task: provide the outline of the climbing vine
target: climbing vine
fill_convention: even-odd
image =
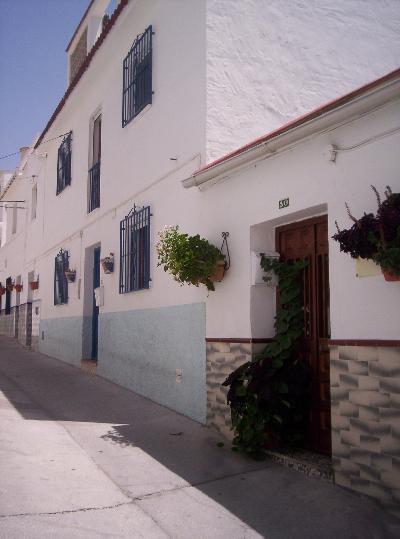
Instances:
[[[306,360],[303,331],[304,319],[302,297],[303,290],[301,273],[307,262],[302,260],[291,264],[262,255],[261,265],[265,272],[274,272],[279,278],[279,303],[275,320],[275,337],[265,348],[263,352],[231,373],[222,385],[229,386],[227,401],[231,408],[232,423],[235,435],[233,441],[234,448],[257,458],[262,457],[266,449],[280,445],[299,445],[304,439],[309,418],[310,404],[310,368]],[[263,277],[268,281],[270,277]]]

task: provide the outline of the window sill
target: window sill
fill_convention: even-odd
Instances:
[[[93,215],[99,212],[101,208],[101,206],[97,207],[90,211],[90,213],[88,210],[86,214],[88,217]]]
[[[65,186],[63,190],[58,193],[56,193],[56,197],[58,197],[62,195],[63,195],[63,193],[70,188],[71,188],[71,184],[70,184],[66,186]]]
[[[120,292],[119,291],[119,295],[123,296],[127,296],[127,295],[136,293],[145,292],[151,289],[151,280],[150,283],[148,287],[144,288],[137,289],[128,291]]]
[[[130,120],[123,126],[122,125],[122,129],[125,129],[131,125],[141,120],[141,118],[145,115],[147,111],[151,109],[153,105],[153,103],[149,103],[149,104],[145,106],[143,110],[137,115],[135,116]]]

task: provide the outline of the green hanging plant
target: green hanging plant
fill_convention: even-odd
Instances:
[[[203,283],[209,291],[215,291],[214,281],[222,278],[218,273],[218,266],[222,265],[222,276],[225,266],[225,258],[217,247],[209,243],[207,239],[202,238],[198,235],[192,236],[179,232],[179,226],[167,227],[159,234],[159,240],[156,247],[158,256],[158,266],[163,266],[164,271],[168,272],[172,275],[174,279],[182,285],[186,284],[198,286]]]
[[[233,441],[234,449],[239,450],[256,458],[262,458],[266,449],[278,445],[299,445],[305,440],[311,405],[311,371],[305,355],[303,331],[304,320],[302,296],[303,292],[301,273],[308,263],[303,260],[291,264],[262,255],[261,265],[265,272],[273,271],[279,278],[279,302],[275,322],[276,333],[274,339],[265,348],[263,352],[234,371],[224,382],[223,386],[229,386],[227,401],[231,408],[232,427],[235,433]],[[267,282],[270,277],[263,277]]]

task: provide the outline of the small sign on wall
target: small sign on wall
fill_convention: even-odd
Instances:
[[[94,289],[95,302],[96,307],[100,307],[104,305],[104,286],[100,286]]]
[[[279,200],[279,209],[281,209],[289,207],[289,198],[290,197]]]
[[[365,277],[377,276],[383,274],[380,266],[374,263],[374,261],[369,259],[365,259],[357,258],[356,261],[356,277],[362,278]]]

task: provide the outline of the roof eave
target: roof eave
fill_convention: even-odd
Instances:
[[[400,97],[400,68],[385,76],[315,110],[304,116],[293,121],[265,136],[223,157],[199,170],[181,182],[185,188],[198,187],[211,181],[215,182],[252,161],[272,155],[287,146],[291,145],[328,126],[340,123],[348,114],[348,110],[353,108],[352,116],[357,116],[391,99]],[[362,101],[364,105],[359,106]]]

